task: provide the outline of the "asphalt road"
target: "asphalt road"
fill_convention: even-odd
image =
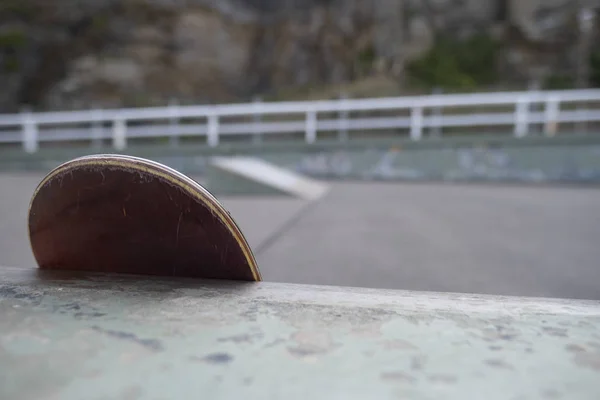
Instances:
[[[326,197],[311,205],[296,199],[274,198],[226,198],[222,199],[242,228],[255,251],[264,279],[270,281],[441,291],[600,299],[600,189],[474,185],[359,183],[335,183]],[[0,265],[35,267],[26,235],[26,213],[30,196],[41,175],[32,174],[0,175]]]
[[[492,186],[459,186],[428,184],[340,184],[271,246],[259,256],[263,273],[269,280],[278,281],[421,290],[600,299],[600,189]]]

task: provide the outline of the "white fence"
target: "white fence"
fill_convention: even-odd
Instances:
[[[490,127],[507,126],[518,138],[528,134],[531,124],[540,124],[547,135],[556,134],[559,124],[600,122],[600,89],[581,90],[508,92],[417,96],[407,97],[288,102],[230,104],[205,106],[184,106],[172,105],[164,107],[32,113],[0,114],[0,143],[22,143],[24,150],[31,153],[36,152],[40,142],[83,140],[98,141],[110,138],[115,149],[125,150],[129,138],[204,136],[210,146],[217,146],[222,135],[268,135],[303,133],[306,143],[315,143],[319,132],[336,131],[344,135],[353,130],[371,131],[385,129],[407,129],[413,141],[421,139],[424,128],[467,127]],[[356,111],[404,111],[405,115],[352,118],[349,114]],[[262,121],[267,116],[293,116],[283,121]],[[226,122],[227,118],[245,116],[253,119],[245,122]],[[336,118],[322,118],[324,113],[338,113]],[[494,106],[503,106],[504,110],[488,111]],[[194,119],[192,123],[182,123],[181,119]],[[467,112],[457,113],[460,108],[467,108]],[[588,103],[596,103],[594,107],[587,107]],[[532,105],[537,105],[538,110],[532,110]]]

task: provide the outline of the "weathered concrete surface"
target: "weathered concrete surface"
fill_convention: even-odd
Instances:
[[[263,277],[267,281],[358,286],[385,288],[600,299],[600,189],[545,187],[464,185],[343,183],[334,185],[326,197],[309,207],[301,200],[270,198],[223,198],[224,203],[238,223],[255,251]],[[4,175],[0,179],[0,265],[31,267],[35,265],[26,235],[26,211],[31,194],[41,175]]]
[[[551,399],[596,400],[600,389],[600,302],[411,292],[265,283],[208,282],[188,280],[166,280],[137,277],[51,273],[9,268],[0,271],[0,398],[39,399],[129,399],[188,398],[192,392],[214,399],[307,399],[397,398],[462,400],[484,396],[488,399]]]

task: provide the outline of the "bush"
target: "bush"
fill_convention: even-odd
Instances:
[[[575,87],[575,81],[573,77],[569,75],[565,74],[552,74],[545,79],[544,84],[544,89],[549,90],[558,90],[571,89]]]
[[[411,83],[429,88],[438,87],[446,89],[473,89],[481,85],[491,84],[497,81],[498,77],[496,62],[500,44],[487,35],[479,34],[464,40],[459,40],[442,37],[437,39],[433,47],[422,57],[408,64],[407,68],[408,78]]]
[[[600,50],[595,50],[597,51],[592,52],[590,56],[590,87],[600,87]]]
[[[14,56],[7,56],[3,61],[1,71],[7,73],[14,73],[18,72],[20,67],[19,60]]]
[[[6,73],[13,73],[18,72],[20,65],[19,59],[17,55],[19,49],[26,45],[27,39],[24,33],[19,30],[5,32],[0,34],[0,71]]]
[[[13,17],[20,18],[26,20],[32,19],[36,15],[36,11],[35,6],[31,5],[31,2],[27,1],[19,0],[0,0],[0,14],[4,17]]]
[[[376,54],[375,50],[373,46],[370,46],[360,51],[357,57],[357,66],[361,74],[367,73],[372,67],[376,58]]]
[[[7,50],[16,50],[20,48],[26,44],[27,39],[24,33],[20,30],[14,30],[6,32],[0,34],[0,51]]]

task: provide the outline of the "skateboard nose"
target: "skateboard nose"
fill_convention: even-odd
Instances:
[[[163,165],[139,158],[116,155],[99,155],[79,158],[63,164],[52,171],[43,179],[33,195],[29,212],[29,233],[32,250],[40,268],[76,270],[255,281],[262,280],[249,245],[227,210],[197,182]]]

